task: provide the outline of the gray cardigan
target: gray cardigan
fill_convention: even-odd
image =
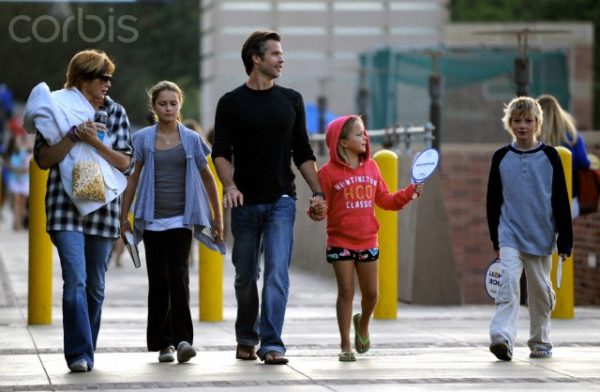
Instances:
[[[186,157],[185,194],[184,225],[193,229],[195,238],[210,248],[225,255],[225,243],[215,243],[209,234],[212,223],[211,209],[207,193],[200,176],[200,171],[207,163],[207,155],[210,154],[210,149],[196,132],[178,124],[180,138]],[[155,175],[154,168],[155,163],[154,159],[157,124],[139,130],[132,135],[132,142],[136,161],[144,163],[137,189],[134,210],[134,233],[136,242],[140,242],[147,222],[154,220],[154,179]]]

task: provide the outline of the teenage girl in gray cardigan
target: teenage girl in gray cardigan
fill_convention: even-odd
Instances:
[[[132,139],[136,161],[135,172],[129,177],[123,200],[121,215],[122,232],[132,230],[126,216],[133,199],[137,195],[134,210],[134,235],[137,241],[144,240],[149,287],[148,302],[147,346],[149,351],[159,351],[159,362],[172,362],[175,358],[175,347],[177,347],[177,361],[186,362],[197,354],[193,345],[193,328],[189,304],[189,281],[188,260],[192,236],[214,249],[224,253],[223,234],[223,221],[215,180],[207,164],[208,149],[197,132],[187,129],[180,123],[179,114],[183,99],[182,92],[175,83],[163,81],[154,86],[149,92],[151,107],[158,120],[157,124],[140,130],[133,135]]]

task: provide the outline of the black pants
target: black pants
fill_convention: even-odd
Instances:
[[[148,298],[147,346],[149,351],[158,351],[170,345],[177,346],[178,342],[185,341],[193,345],[193,328],[189,303],[189,277],[188,260],[192,236],[191,230],[182,228],[163,231],[145,231],[143,235],[149,285]]]

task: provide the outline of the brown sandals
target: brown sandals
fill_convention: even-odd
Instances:
[[[263,359],[264,363],[268,365],[284,365],[288,363],[289,361],[282,353],[275,351],[270,351],[265,354],[265,355]]]
[[[259,357],[257,357],[255,347],[253,346],[241,344],[237,343],[236,353],[236,357],[237,359],[246,360],[255,360]]]

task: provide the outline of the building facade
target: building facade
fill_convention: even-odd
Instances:
[[[240,54],[243,42],[252,31],[268,28],[277,31],[282,35],[285,63],[280,84],[300,91],[307,103],[316,103],[320,96],[326,97],[328,109],[339,114],[356,112],[356,107],[360,53],[382,47],[393,46],[424,48],[436,45],[442,40],[443,30],[448,18],[446,6],[448,0],[426,0],[408,1],[386,0],[308,0],[300,1],[282,0],[244,1],[222,0],[201,0],[201,121],[205,130],[213,124],[217,101],[221,95],[243,83],[246,78]]]

